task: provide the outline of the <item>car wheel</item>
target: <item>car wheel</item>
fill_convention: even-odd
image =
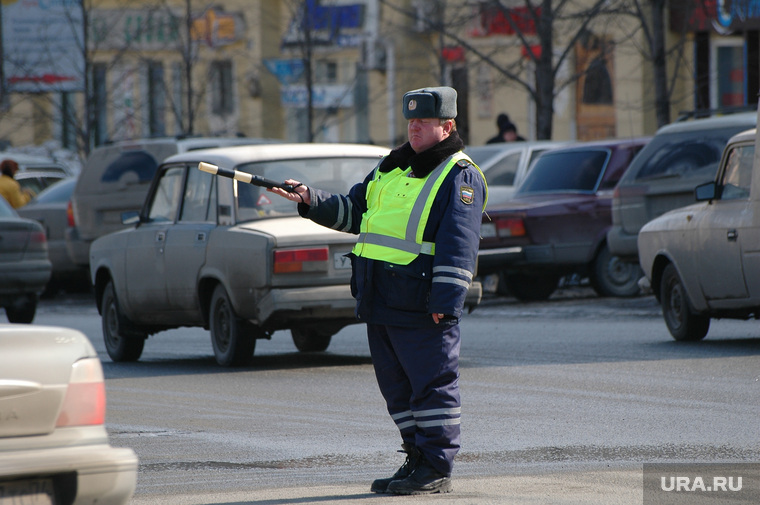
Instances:
[[[211,301],[209,319],[212,344],[216,360],[221,366],[238,366],[248,364],[254,353],[256,340],[252,332],[248,331],[246,321],[240,319],[235,313],[227,293],[222,285],[218,285],[214,290]]]
[[[30,324],[34,319],[36,311],[37,301],[35,296],[22,296],[13,303],[5,308],[7,318],[10,323]]]
[[[627,262],[612,254],[605,243],[594,260],[591,282],[592,287],[599,296],[629,297],[638,295],[640,291],[638,282],[644,273],[638,264],[631,262]]]
[[[120,310],[113,283],[109,282],[104,290],[101,302],[102,328],[106,350],[111,359],[116,362],[128,362],[137,361],[142,353],[147,335],[131,327]]]
[[[291,333],[293,341],[297,349],[301,352],[321,352],[326,350],[331,342],[332,333],[328,331],[312,328],[291,328]]]
[[[524,301],[540,301],[547,300],[554,292],[557,288],[559,280],[559,276],[555,275],[505,274],[503,278],[506,284],[508,291],[519,300]]]
[[[660,298],[664,320],[673,338],[679,341],[697,341],[703,339],[709,331],[710,317],[693,313],[690,306],[684,286],[673,264],[668,264],[663,272],[661,284]]]

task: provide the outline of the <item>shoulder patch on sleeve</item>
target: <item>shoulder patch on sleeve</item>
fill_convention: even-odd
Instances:
[[[474,191],[472,187],[468,186],[462,185],[459,191],[460,195],[460,199],[464,204],[469,205],[473,203],[474,199]]]
[[[456,164],[462,169],[464,169],[471,165],[471,162],[468,160],[464,159],[460,159]]]

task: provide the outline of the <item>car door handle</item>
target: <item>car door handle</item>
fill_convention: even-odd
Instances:
[[[736,229],[731,229],[727,231],[727,240],[731,242],[735,242],[737,240],[738,236]]]
[[[161,231],[156,233],[155,240],[157,242],[164,242],[165,240],[165,232]]]
[[[202,232],[198,232],[196,236],[196,241],[199,242],[205,242],[206,240],[206,233]]]

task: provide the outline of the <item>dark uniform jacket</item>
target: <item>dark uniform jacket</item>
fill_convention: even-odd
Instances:
[[[399,265],[352,255],[352,269],[351,290],[357,301],[356,314],[362,322],[410,327],[436,327],[431,314],[441,313],[447,316],[441,324],[456,324],[461,316],[467,289],[461,282],[432,282],[434,267],[455,267],[474,275],[479,244],[479,236],[482,212],[486,195],[485,183],[479,170],[468,163],[462,162],[453,167],[437,192],[423,235],[423,241],[435,242],[435,255],[421,254],[408,265]],[[373,179],[374,169],[362,182],[352,187],[348,195],[335,195],[310,187],[311,205],[299,204],[299,214],[321,225],[346,232],[358,234],[363,213],[368,209],[365,195],[367,184]],[[408,143],[394,150],[379,163],[379,171],[411,167],[415,177],[425,177],[463,148],[463,143],[455,130],[452,135],[422,153],[416,154]],[[449,274],[460,281],[472,281],[467,275]]]

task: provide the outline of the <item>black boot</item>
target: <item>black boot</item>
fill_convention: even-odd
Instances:
[[[402,444],[402,450],[398,452],[405,452],[407,456],[405,461],[392,477],[387,478],[377,479],[371,484],[371,491],[375,493],[385,493],[390,483],[395,480],[405,479],[413,472],[417,465],[421,455],[418,450],[414,445],[405,443],[406,444]]]
[[[396,480],[390,483],[387,488],[387,492],[398,495],[412,495],[442,493],[447,493],[452,491],[451,478],[438,471],[421,455],[417,466],[408,478],[401,480]]]

